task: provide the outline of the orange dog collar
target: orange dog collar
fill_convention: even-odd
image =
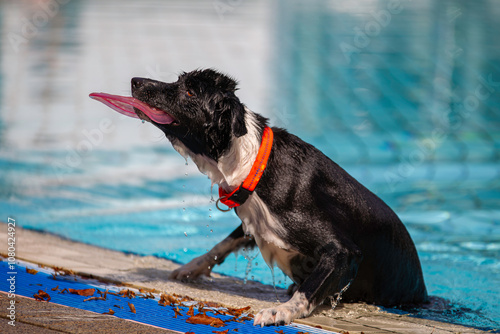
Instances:
[[[263,132],[261,144],[256,158],[249,174],[242,184],[230,193],[225,192],[220,186],[219,189],[219,198],[216,203],[217,208],[221,211],[229,211],[233,208],[242,205],[254,191],[262,176],[267,166],[268,159],[270,155],[273,143],[273,132],[270,127],[265,127]],[[219,206],[219,201],[228,207],[228,209],[221,209]]]

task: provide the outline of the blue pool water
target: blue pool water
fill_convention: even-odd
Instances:
[[[239,97],[252,109],[269,117],[273,125],[285,127],[318,147],[389,204],[405,223],[418,249],[429,294],[450,300],[451,309],[418,311],[415,315],[482,328],[500,328],[500,43],[500,3],[493,1],[266,1],[167,2],[159,1],[71,1],[50,11],[31,1],[0,2],[0,172],[0,221],[12,216],[24,227],[52,232],[72,239],[117,250],[161,256],[183,263],[205,252],[239,225],[234,213],[219,213],[212,202],[218,191],[197,170],[193,163],[184,161],[156,129],[149,125],[124,117],[87,98],[93,90],[127,95],[132,76],[143,76],[175,81],[176,73],[200,67],[215,67],[240,79]],[[271,273],[256,250],[231,256],[216,272],[272,284]],[[275,273],[276,284],[283,287],[291,283],[280,273]]]

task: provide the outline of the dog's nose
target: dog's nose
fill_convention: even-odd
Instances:
[[[132,88],[136,89],[142,87],[146,79],[137,77],[133,77],[131,81]]]

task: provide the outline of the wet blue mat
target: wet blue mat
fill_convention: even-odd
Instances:
[[[18,296],[33,297],[37,295],[43,298],[45,294],[39,293],[40,289],[50,296],[49,302],[98,313],[105,313],[114,310],[113,316],[184,333],[189,332],[200,334],[211,334],[215,331],[229,331],[226,333],[263,333],[276,334],[276,332],[289,334],[302,333],[320,334],[332,333],[321,329],[303,325],[273,326],[261,328],[253,325],[253,319],[245,319],[245,313],[236,321],[226,322],[235,318],[232,316],[217,314],[216,309],[208,310],[206,305],[204,309],[207,316],[218,318],[225,322],[225,326],[218,328],[207,325],[187,323],[190,301],[186,302],[181,306],[163,306],[158,303],[160,297],[158,293],[154,294],[155,299],[147,299],[143,297],[149,293],[129,289],[135,293],[135,297],[130,298],[124,295],[115,296],[111,294],[128,289],[127,287],[120,287],[89,280],[73,275],[55,275],[54,269],[40,268],[35,265],[18,264],[11,268],[8,262],[2,261],[0,265],[0,271],[5,274],[6,279],[0,280],[0,291],[14,293]],[[69,289],[81,290],[86,289],[97,289],[91,296],[86,296],[70,293]],[[105,300],[85,300],[91,297],[100,297],[99,291],[103,292],[109,290]],[[27,268],[37,270],[36,274],[27,273]],[[132,313],[129,303],[133,305],[136,312]],[[195,305],[194,309],[194,315],[199,313]],[[43,303],[47,301],[39,301]]]

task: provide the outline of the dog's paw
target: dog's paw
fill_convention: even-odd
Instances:
[[[175,270],[170,274],[169,278],[171,279],[185,281],[190,281],[195,279],[203,275],[210,276],[211,271],[212,269],[209,262],[207,260],[205,255],[196,258],[192,260],[188,263]]]
[[[254,318],[254,325],[266,326],[271,325],[285,325],[291,323],[294,319],[301,318],[308,316],[315,307],[309,302],[303,293],[296,292],[289,301],[276,307],[261,310]]]
[[[286,304],[273,308],[263,309],[255,316],[254,321],[254,325],[266,326],[271,325],[285,325],[290,324],[292,320],[296,318],[296,314],[290,307],[286,307]]]

